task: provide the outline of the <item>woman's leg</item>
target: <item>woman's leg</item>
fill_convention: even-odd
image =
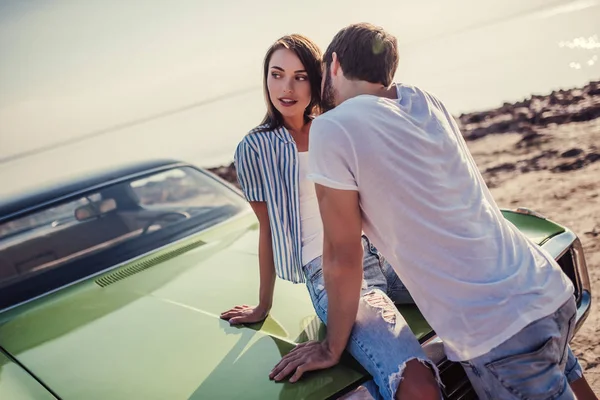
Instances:
[[[371,375],[377,386],[380,393],[372,393],[375,398],[394,399],[398,394],[398,390],[405,391],[408,397],[411,390],[417,391],[422,398],[441,399],[437,368],[426,356],[420,344],[393,303],[380,287],[385,288],[385,279],[381,280],[380,274],[375,274],[373,280],[367,279],[370,274],[366,273],[363,283],[357,318],[348,343],[347,350]],[[325,290],[322,270],[318,266],[320,261],[307,265],[308,288],[317,314],[323,323],[327,323],[327,294]],[[366,271],[379,261],[374,255],[366,252],[364,261]]]

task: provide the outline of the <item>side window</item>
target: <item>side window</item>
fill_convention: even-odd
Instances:
[[[4,284],[25,274],[32,273],[54,265],[61,258],[65,244],[52,239],[59,233],[72,230],[76,226],[84,223],[98,213],[97,207],[102,204],[102,196],[98,194],[93,194],[52,207],[0,225],[0,288]]]
[[[200,195],[202,186],[195,184],[192,176],[181,169],[175,169],[153,175],[147,178],[138,180],[131,182],[130,186],[139,199],[139,204],[144,207],[151,208],[154,206],[177,205],[184,203]]]
[[[88,267],[87,257],[94,257],[93,268],[106,268],[131,255],[143,253],[172,241],[178,235],[197,229],[204,229],[227,219],[249,207],[242,197],[205,173],[189,167],[181,167],[153,173],[110,184],[84,195],[50,205],[40,210],[0,224],[0,290],[15,283],[20,283],[40,273],[60,268],[67,264],[75,267],[66,269],[70,274],[77,271],[78,266]],[[121,250],[113,251],[118,246]]]
[[[101,197],[98,193],[90,196],[81,198],[31,215],[2,224],[0,224],[0,249],[4,244],[4,240],[10,237],[17,236],[21,233],[34,230],[47,225],[51,225],[55,227],[61,224],[66,223],[75,219],[75,211],[78,207],[101,200]]]
[[[170,208],[184,210],[192,214],[196,212],[226,205],[235,204],[239,199],[235,199],[214,182],[192,169],[186,168],[177,168],[142,179],[131,182],[130,187],[136,195],[140,206],[147,209],[165,209]]]

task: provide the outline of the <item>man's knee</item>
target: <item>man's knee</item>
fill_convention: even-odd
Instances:
[[[414,359],[407,362],[395,397],[397,400],[404,399],[433,400],[441,400],[440,393],[440,388],[435,378],[433,371],[420,361],[416,359]]]

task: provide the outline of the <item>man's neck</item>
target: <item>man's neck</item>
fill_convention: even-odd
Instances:
[[[398,99],[398,94],[396,86],[396,84],[392,84],[389,88],[381,88],[379,96],[395,100]]]
[[[345,96],[343,96],[345,100],[361,95],[370,95],[387,98],[393,99],[397,99],[397,92],[395,84],[392,84],[388,89],[380,84],[374,84],[369,82],[363,81],[355,81],[351,82],[345,92]]]

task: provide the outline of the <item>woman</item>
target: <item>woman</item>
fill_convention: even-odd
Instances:
[[[264,59],[264,91],[267,113],[261,125],[251,131],[238,145],[235,155],[235,163],[241,188],[259,220],[259,261],[260,277],[259,302],[257,306],[237,306],[220,315],[234,324],[258,322],[266,318],[272,304],[276,276],[295,283],[306,283],[315,310],[323,322],[327,321],[327,301],[321,267],[323,232],[314,186],[306,177],[309,133],[312,118],[319,113],[321,74],[321,50],[306,37],[299,35],[283,36],[271,46]],[[363,293],[359,307],[359,314],[347,350],[372,374],[382,398],[393,399],[400,381],[399,368],[410,359],[417,358],[427,363],[427,357],[394,304],[412,303],[412,299],[393,270],[367,239],[363,237],[364,257],[363,262],[364,270]],[[429,374],[432,385],[440,392],[432,374],[421,366]],[[370,386],[371,395],[378,398],[377,389]]]

